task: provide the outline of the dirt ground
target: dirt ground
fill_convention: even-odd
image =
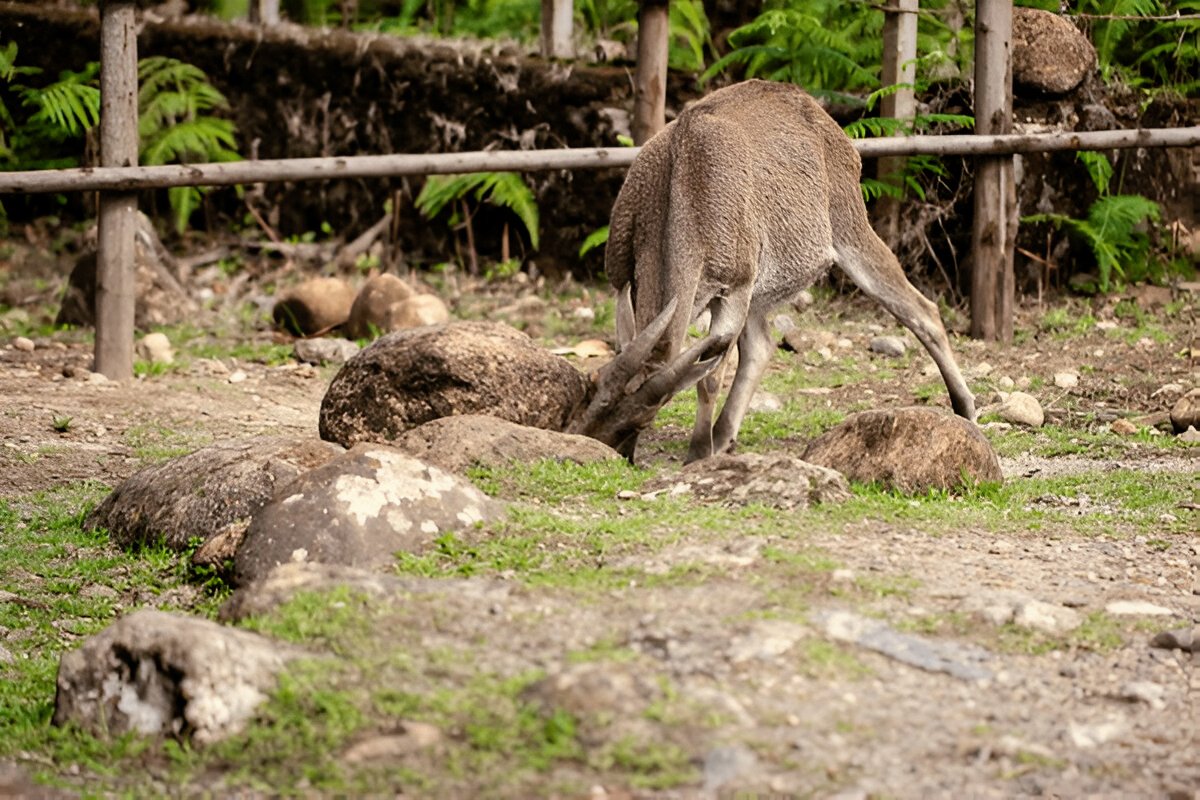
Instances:
[[[777,659],[752,660],[729,672],[731,646],[768,650],[792,634],[766,620],[730,630],[723,625],[751,589],[758,551],[733,537],[703,543],[724,557],[723,590],[646,589],[597,610],[574,609],[553,593],[527,589],[514,604],[563,612],[562,632],[616,625],[628,642],[667,642],[663,656],[686,693],[725,704],[733,726],[766,742],[749,755],[741,745],[714,748],[704,760],[705,788],[670,790],[668,796],[693,796],[737,786],[756,791],[844,797],[1078,795],[1200,797],[1200,672],[1196,654],[1147,646],[1152,633],[1200,622],[1200,521],[1195,490],[1164,523],[1164,535],[1101,536],[1012,530],[999,537],[965,517],[955,529],[931,532],[896,521],[865,519],[817,534],[813,544],[837,556],[846,574],[898,581],[920,576],[913,586],[873,598],[868,617],[900,627],[939,617],[969,620],[983,608],[1032,599],[1089,613],[1118,600],[1144,601],[1169,609],[1115,649],[1063,648],[1046,652],[992,654],[986,680],[967,680],[915,668],[865,649],[858,656],[870,673],[864,678],[830,672],[797,678]],[[145,464],[222,439],[268,434],[317,434],[318,405],[334,370],[287,362],[275,366],[236,356],[192,359],[187,367],[121,384],[89,377],[90,347],[76,332],[35,338],[32,352],[16,349],[11,335],[0,345],[0,499],[90,479],[112,486]],[[1035,306],[1022,309],[1017,344],[1003,349],[958,338],[955,349],[972,384],[1028,379],[1063,440],[1023,452],[1000,448],[1007,479],[1127,470],[1198,474],[1200,447],[1162,447],[1153,436],[1100,438],[1117,417],[1161,429],[1173,398],[1199,383],[1196,294],[1183,293],[1156,305],[1142,298],[1070,307],[1065,317]],[[805,311],[789,311],[811,349],[790,356],[810,365],[814,386],[796,389],[845,412],[860,406],[908,405],[924,399],[919,390],[939,382],[920,351],[892,365],[864,354],[871,335],[901,331],[861,299],[825,299]],[[676,469],[684,428],[671,424],[649,437],[642,459],[657,469]],[[535,318],[556,302],[515,304],[512,296],[485,296],[456,304],[476,316],[510,316],[496,309],[536,308],[531,333],[548,334]],[[839,347],[862,355],[860,366],[845,382],[829,378]],[[1086,513],[1117,513],[1104,497],[1046,498]],[[572,309],[594,304],[595,294],[575,294],[553,316],[577,320]],[[1052,375],[1065,370],[1079,375],[1078,387],[1056,388]],[[781,437],[776,449],[798,455],[806,437]],[[838,608],[836,591],[808,614],[814,620]],[[581,335],[564,327],[551,340],[569,345]],[[1101,324],[1068,329],[1086,314]],[[664,570],[675,556],[679,548],[663,551]],[[263,344],[275,341],[267,331],[252,334]],[[929,402],[948,405],[940,388]]]

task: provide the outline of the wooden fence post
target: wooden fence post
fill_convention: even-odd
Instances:
[[[280,0],[250,0],[249,7],[249,22],[264,25],[275,25],[280,23]]]
[[[665,126],[665,106],[667,63],[669,39],[669,0],[643,0],[640,4],[638,18],[638,37],[635,85],[634,114],[631,129],[635,144],[640,146]]]
[[[135,241],[137,198],[133,192],[102,192],[99,201],[98,242],[95,306],[95,370],[114,380],[132,379],[135,303]],[[101,7],[101,78],[100,160],[103,167],[136,166],[138,157],[137,54],[135,7],[133,0],[103,0]]]
[[[882,98],[880,104],[880,116],[900,119],[911,119],[915,117],[916,105],[913,85],[916,75],[918,0],[894,0],[884,7],[885,18],[883,41],[882,86],[907,85]],[[891,245],[898,237],[900,203],[894,198],[883,196],[876,202],[876,225],[878,233]],[[901,172],[905,168],[906,158],[886,157],[877,160],[876,175],[881,179],[890,174]]]
[[[573,0],[541,0],[541,51],[543,56],[550,58],[561,58],[565,59],[574,57],[573,36]]]
[[[972,238],[971,336],[990,341],[1011,342],[1013,336],[1014,280],[1014,254],[1018,220],[1013,156],[977,156],[974,189],[974,218]],[[1012,0],[978,0],[976,22],[975,111],[975,131],[976,135],[1007,134],[1012,132],[1012,73],[1011,58]]]

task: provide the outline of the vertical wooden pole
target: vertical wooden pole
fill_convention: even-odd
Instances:
[[[95,370],[114,380],[132,379],[135,303],[135,240],[137,202],[135,193],[103,192],[99,204],[96,304]],[[137,57],[135,6],[133,0],[103,0],[101,7],[101,78],[100,163],[104,167],[136,166],[138,158]]]
[[[1010,342],[1013,336],[1014,278],[1014,253],[1018,221],[1013,156],[977,156],[974,191],[974,220],[972,237],[971,336],[985,340]],[[975,133],[984,135],[1007,134],[1012,132],[1012,73],[1011,58],[1012,0],[978,0],[976,20],[975,109]]]
[[[280,4],[279,0],[250,0],[249,11],[249,20],[253,23],[264,25],[277,25],[280,21]]]
[[[640,146],[665,126],[665,106],[667,63],[669,39],[669,0],[644,0],[640,4],[638,19],[638,40],[635,85],[634,113],[631,129],[635,144]]]
[[[915,118],[916,106],[913,84],[916,76],[917,26],[917,15],[919,0],[892,0],[885,8],[885,21],[883,37],[882,85],[908,84],[881,99],[880,116],[901,119]],[[881,237],[891,245],[898,239],[900,203],[895,198],[881,197],[876,204],[876,228]],[[907,160],[901,157],[884,157],[877,160],[877,176],[881,179],[890,174],[902,172]]]
[[[541,0],[541,51],[543,56],[550,58],[574,58],[573,37],[573,0]]]

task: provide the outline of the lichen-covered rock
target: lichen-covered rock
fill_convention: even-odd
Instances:
[[[1096,52],[1089,39],[1068,20],[1053,13],[1032,8],[1014,7],[1012,22],[1012,69],[1014,82],[1048,93],[1063,94],[1074,90],[1097,64]]]
[[[524,425],[552,430],[564,429],[574,409],[586,395],[588,380],[567,361],[538,346],[524,334],[504,324],[481,322],[460,322],[396,332],[380,338],[344,364],[324,396],[320,412],[320,436],[347,446],[363,441],[390,442],[405,431],[435,419],[462,414],[487,414]]]
[[[233,524],[249,519],[283,487],[307,470],[321,464],[342,452],[342,448],[327,442],[301,437],[267,437],[215,444],[165,462],[146,467],[124,481],[84,520],[86,529],[105,528],[115,543],[127,547],[161,542],[171,549],[182,550],[205,544]]]
[[[844,477],[836,471],[786,455],[721,454],[691,463],[677,474],[662,476],[651,481],[643,488],[649,491],[689,492],[702,499],[734,505],[757,503],[784,509],[804,508],[817,503],[840,502],[850,498],[849,487]]]
[[[436,419],[406,432],[395,440],[394,446],[425,462],[452,472],[461,472],[473,466],[505,466],[514,462],[527,463],[545,459],[582,463],[621,458],[617,452],[603,443],[588,437],[531,427],[487,415],[469,414]]]
[[[495,519],[504,508],[463,479],[426,464],[390,447],[365,442],[300,477],[255,515],[234,557],[234,580],[241,585],[265,576],[273,567],[296,560],[365,568],[385,568],[393,564],[397,551],[420,552],[445,532],[471,528],[478,522]]]
[[[53,720],[56,726],[74,722],[97,735],[119,736],[130,731],[150,736],[163,735],[188,736],[198,744],[208,744],[239,732],[275,685],[277,672],[300,651],[249,631],[227,627],[208,620],[146,609],[130,614],[84,642],[81,648],[61,655]]]
[[[943,489],[959,486],[965,481],[1001,481],[1002,475],[997,456],[986,439],[973,423],[945,412],[927,408],[907,408],[867,411],[856,414],[810,443],[803,455],[804,460],[837,470],[854,482],[875,482],[907,492],[923,492],[932,488]]]
[[[346,323],[355,297],[355,291],[348,283],[338,278],[312,278],[287,291],[274,305],[272,315],[276,326],[297,335],[312,335]]]

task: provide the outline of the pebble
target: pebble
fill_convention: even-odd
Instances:
[[[994,626],[1002,626],[1013,621],[1015,611],[1012,606],[1001,604],[985,606],[977,612],[980,619]]]
[[[1121,699],[1133,702],[1143,702],[1156,710],[1160,710],[1166,706],[1164,699],[1165,690],[1162,685],[1148,681],[1131,681],[1122,686],[1120,694]]]
[[[980,362],[968,370],[970,374],[975,377],[985,377],[991,374],[994,368],[989,362]]]
[[[782,410],[783,406],[783,402],[777,395],[764,391],[760,390],[753,395],[747,409],[752,412],[776,412]]]
[[[870,351],[891,357],[898,357],[904,355],[907,348],[906,344],[902,338],[895,336],[876,336],[871,339],[869,345]]]
[[[1121,600],[1108,603],[1105,607],[1105,612],[1115,616],[1172,616],[1176,613],[1171,609],[1144,601],[1134,600]]]
[[[229,375],[227,380],[231,384],[236,384],[247,380],[248,376],[243,370],[236,370]]]
[[[779,314],[774,317],[772,324],[775,330],[782,334],[798,329],[794,320],[786,314]]]
[[[1182,628],[1160,632],[1154,636],[1150,643],[1151,647],[1166,649],[1177,649],[1187,652],[1200,652],[1200,628],[1194,627],[1192,628]]]
[[[1069,722],[1067,731],[1068,737],[1077,748],[1084,749],[1089,749],[1105,743],[1120,735],[1125,731],[1127,724],[1123,717],[1115,717],[1104,722],[1088,724],[1083,723]]]
[[[845,568],[840,568],[833,570],[830,574],[830,578],[833,583],[852,583],[857,576],[853,570]]]
[[[572,315],[575,319],[590,322],[595,320],[595,311],[589,307],[584,306],[574,309]]]
[[[27,337],[19,336],[13,340],[12,345],[16,350],[27,352],[32,352],[35,348],[35,343]]]
[[[1045,416],[1041,405],[1033,396],[1021,391],[1013,391],[997,410],[997,414],[1005,421],[1031,427],[1040,427],[1044,424]]]
[[[1056,387],[1064,389],[1068,389],[1076,387],[1079,381],[1079,374],[1072,372],[1061,372],[1053,374],[1053,382]]]
[[[108,378],[101,373],[95,372],[89,372],[87,375],[86,380],[89,384],[100,385],[108,383]]]
[[[801,311],[812,304],[814,300],[813,296],[810,291],[806,289],[798,293],[793,300],[792,304],[794,308]]]
[[[1190,425],[1186,431],[1178,435],[1178,440],[1187,443],[1200,443],[1200,431]]]
[[[1079,613],[1066,607],[1037,600],[1026,600],[1016,606],[1012,622],[1019,627],[1040,631],[1050,634],[1057,634],[1069,632],[1083,623]]]
[[[1096,322],[1095,327],[1099,330],[1103,331],[1116,329],[1118,327],[1118,323],[1112,320],[1101,320]]]
[[[1003,376],[997,380],[997,387],[999,390],[1011,392],[1016,386],[1015,381],[1011,378],[1007,376]]]
[[[311,365],[319,365],[327,363],[334,364],[344,363],[361,349],[356,342],[342,338],[323,338],[299,339],[294,343],[294,356],[300,362]]]

